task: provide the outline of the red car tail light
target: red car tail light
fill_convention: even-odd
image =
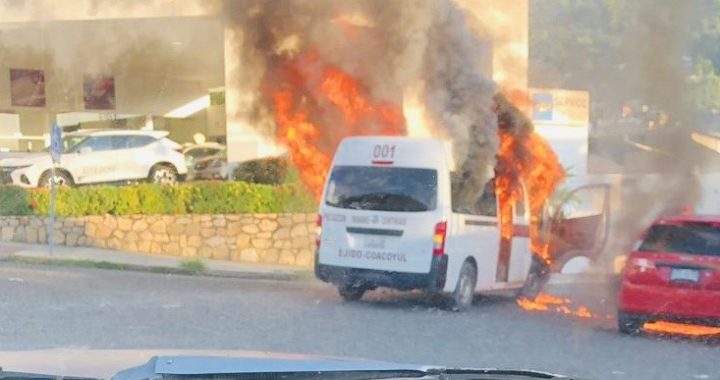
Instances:
[[[632,254],[627,262],[624,274],[624,278],[633,283],[653,284],[661,282],[657,268],[652,259],[641,257],[632,257]]]
[[[628,266],[631,270],[635,270],[639,272],[646,272],[652,270],[656,268],[652,260],[645,258],[631,258],[628,262]]]

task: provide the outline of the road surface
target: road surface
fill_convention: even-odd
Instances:
[[[651,336],[629,337],[617,335],[610,314],[614,307],[605,290],[596,287],[562,286],[550,291],[571,296],[575,302],[587,304],[598,316],[594,318],[567,317],[562,315],[533,313],[522,310],[511,300],[499,297],[480,298],[469,312],[461,313],[445,311],[418,293],[371,292],[360,303],[350,304],[341,301],[333,288],[318,282],[274,282],[115,271],[96,269],[36,266],[2,263],[0,274],[0,351],[54,348],[151,349],[159,348],[194,349],[227,349],[306,353],[455,366],[529,368],[600,379],[717,379],[720,374],[720,343]]]

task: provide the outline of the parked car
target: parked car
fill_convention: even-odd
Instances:
[[[183,178],[187,171],[181,146],[166,137],[169,133],[164,131],[119,130],[87,130],[69,133],[63,137],[63,152],[59,163],[56,168],[54,178],[56,184],[69,186],[83,184],[137,180],[146,179],[155,183],[172,184]],[[37,152],[18,157],[8,158],[0,160],[0,184],[12,184],[24,187],[36,187],[49,186],[52,177],[52,160],[48,152]]]
[[[692,216],[685,215],[659,219],[649,228],[636,249],[628,257],[622,276],[621,288],[619,297],[618,324],[619,332],[628,334],[639,332],[644,323],[662,320],[688,322],[712,325],[720,325],[720,216]]]
[[[225,179],[228,177],[226,149],[224,145],[217,143],[204,143],[185,147],[183,151],[185,156],[186,166],[188,170],[188,180],[211,179]]]

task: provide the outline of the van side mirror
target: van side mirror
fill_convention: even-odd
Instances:
[[[81,147],[78,151],[79,154],[84,154],[91,153],[93,148],[85,146],[87,147]]]

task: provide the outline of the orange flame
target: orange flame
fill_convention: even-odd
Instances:
[[[592,313],[584,306],[574,307],[571,300],[568,298],[563,298],[550,294],[542,292],[534,299],[520,298],[516,301],[519,306],[525,310],[539,312],[552,312],[579,317],[580,318],[592,318],[597,316]]]
[[[332,156],[338,144],[344,137],[375,134],[382,135],[399,135],[405,132],[405,121],[399,106],[386,102],[374,102],[370,100],[358,80],[336,67],[320,63],[317,53],[312,51],[297,58],[284,61],[276,71],[269,70],[264,87],[274,105],[278,140],[288,148],[293,164],[297,166],[301,180],[312,190],[316,199],[320,197]],[[336,113],[342,116],[333,118]]]
[[[277,91],[273,96],[276,112],[275,118],[278,128],[278,136],[281,142],[286,143],[294,164],[301,169],[299,173],[304,183],[315,192],[316,197],[319,196],[316,189],[322,189],[324,179],[331,162],[330,157],[311,144],[302,143],[317,139],[319,132],[318,128],[307,120],[307,114],[303,112],[292,112],[293,96],[291,91]]]
[[[522,197],[524,185],[529,205],[530,223],[530,239],[532,252],[548,263],[552,261],[547,240],[540,233],[540,221],[545,203],[554,191],[557,185],[563,180],[565,173],[556,155],[548,143],[534,131],[524,135],[516,135],[506,131],[499,130],[500,142],[498,154],[498,168],[496,172],[496,191],[500,202],[501,228],[501,236],[506,239],[511,239],[513,232],[513,208]]]
[[[674,334],[692,336],[711,336],[716,335],[720,336],[720,327],[715,327],[691,324],[657,321],[658,322],[645,323],[643,329],[649,332],[664,334]]]

